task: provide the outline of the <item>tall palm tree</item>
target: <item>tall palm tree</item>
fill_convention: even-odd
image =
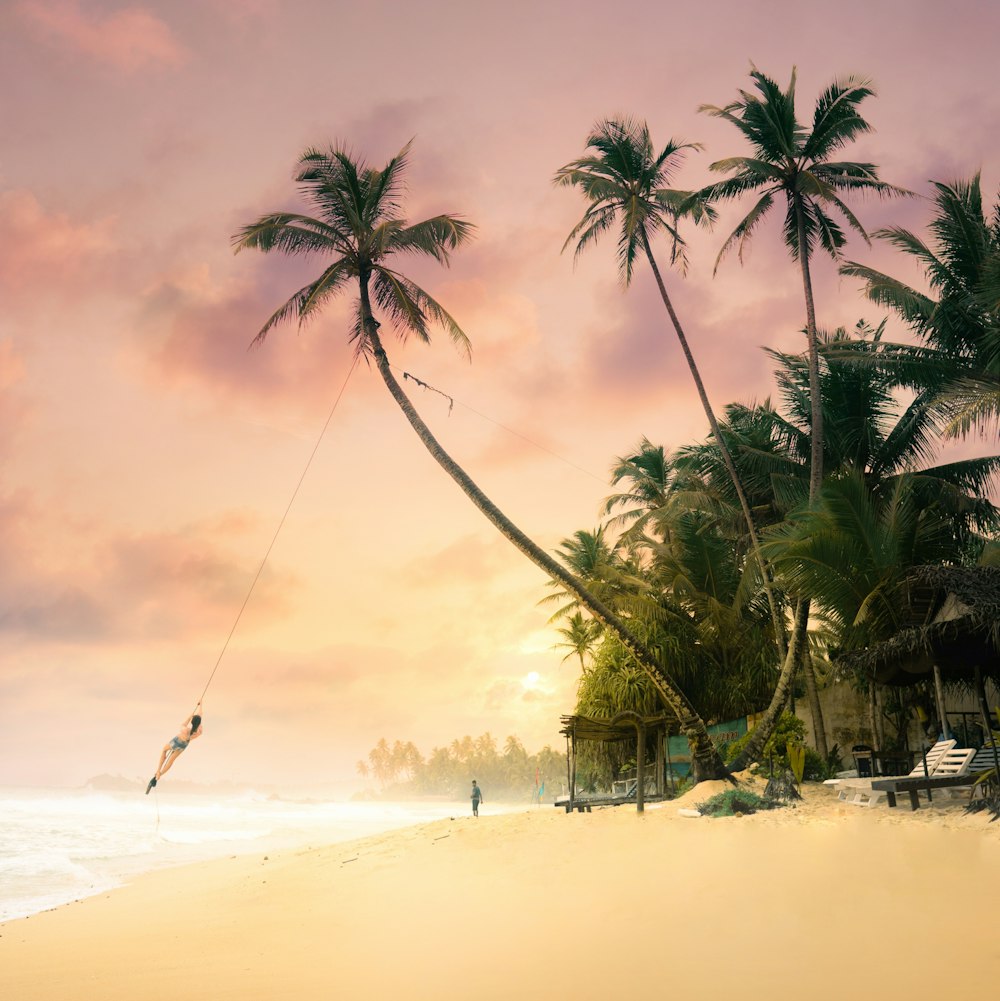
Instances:
[[[902,383],[918,389],[933,389],[936,402],[949,417],[945,432],[951,436],[966,435],[977,427],[985,431],[1000,426],[1000,202],[994,207],[992,219],[987,219],[983,206],[979,173],[971,181],[935,182],[935,214],[929,226],[934,241],[929,244],[908,230],[893,226],[874,233],[923,265],[932,294],[916,290],[902,281],[855,262],[844,262],[840,273],[862,278],[868,299],[892,309],[924,343],[920,346],[884,343],[877,360],[890,364]]]
[[[874,93],[869,81],[852,77],[830,84],[817,101],[810,130],[797,120],[795,108],[795,69],[786,91],[754,67],[751,72],[756,94],[741,90],[739,99],[723,107],[704,104],[699,110],[732,123],[750,143],[754,156],[736,156],[711,163],[710,169],[731,175],[703,189],[698,195],[709,202],[737,197],[750,192],[759,193],[758,201],[725,241],[716,260],[716,271],[723,257],[735,246],[742,262],[744,247],[777,200],[785,203],[784,242],[799,265],[804,292],[812,406],[813,437],[810,470],[810,498],[815,497],[823,478],[823,415],[818,391],[819,375],[817,328],[810,264],[817,245],[837,260],[847,237],[831,213],[838,214],[869,243],[867,232],[840,196],[847,193],[901,194],[905,192],[879,179],[876,164],[830,159],[851,141],[872,128],[857,110],[861,102]]]
[[[875,164],[832,159],[845,145],[872,128],[857,110],[861,102],[874,93],[869,81],[852,77],[830,84],[817,101],[810,130],[797,120],[795,108],[795,69],[786,91],[754,67],[750,72],[757,93],[741,90],[739,99],[723,107],[704,105],[698,110],[731,122],[751,144],[753,156],[731,157],[711,164],[711,169],[731,175],[698,193],[706,201],[734,198],[750,192],[760,193],[757,202],[724,243],[715,266],[735,246],[742,261],[743,248],[777,199],[785,203],[784,240],[793,257],[799,263],[805,302],[812,412],[812,439],[809,500],[817,498],[823,477],[823,416],[820,398],[816,315],[810,266],[812,251],[818,246],[837,259],[847,238],[832,213],[838,214],[867,241],[867,233],[840,195],[850,192],[896,194],[903,191],[880,180]],[[760,753],[779,717],[801,653],[793,641],[769,707],[737,762],[741,764]],[[792,634],[805,643],[809,606],[805,600],[799,603]]]
[[[399,256],[417,253],[447,265],[450,253],[468,239],[473,231],[469,223],[454,215],[440,215],[409,225],[401,213],[402,182],[410,148],[408,144],[380,170],[368,166],[337,145],[325,151],[310,149],[303,154],[296,177],[304,196],[318,208],[318,217],[294,213],[269,213],[234,236],[235,249],[278,250],[289,254],[320,253],[333,258],[318,277],[297,292],[269,318],[254,340],[259,344],[277,323],[297,316],[300,325],[336,295],[354,284],[359,296],[350,335],[359,353],[374,362],[391,395],[428,451],[484,515],[520,551],[574,595],[603,626],[616,632],[646,672],[692,742],[696,774],[701,778],[720,778],[728,773],[710,739],[704,722],[666,673],[662,665],[614,613],[509,520],[438,443],[396,380],[379,333],[381,324],[374,316],[373,303],[404,338],[411,333],[428,342],[432,322],[443,327],[461,349],[468,350],[468,339],[454,320],[429,294],[389,264]]]
[[[723,441],[719,437],[718,424],[695,359],[653,253],[651,238],[664,233],[670,240],[670,264],[686,268],[685,243],[678,230],[679,221],[685,214],[697,222],[709,222],[714,211],[693,193],[666,187],[686,151],[701,148],[698,144],[677,143],[672,140],[658,153],[654,148],[647,123],[624,118],[599,120],[587,138],[586,147],[593,154],[576,159],[557,171],[554,180],[557,185],[579,188],[589,203],[583,217],[568,236],[563,249],[575,242],[575,257],[607,231],[618,226],[618,257],[620,278],[627,289],[632,279],[636,259],[644,255],[653,273],[660,295],[680,344],[712,432],[718,441],[740,502],[755,555],[758,561],[774,625],[775,639],[783,653],[784,627],[750,508],[735,467]]]

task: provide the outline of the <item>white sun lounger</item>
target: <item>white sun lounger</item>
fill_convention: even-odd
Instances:
[[[974,777],[969,774],[971,763],[977,754],[974,748],[953,748],[947,752],[938,763],[933,773],[928,776],[921,775],[878,779],[873,782],[873,793],[882,791],[887,797],[890,808],[896,806],[896,796],[903,792],[908,794],[912,811],[919,808],[919,792],[926,792],[929,800],[933,792],[949,791],[958,788],[967,788],[974,783]]]
[[[885,792],[872,789],[873,778],[856,778],[837,781],[838,799],[853,805],[870,807],[879,803],[887,796]],[[899,776],[899,778],[916,778],[936,774],[939,766],[947,754],[955,748],[956,742],[953,738],[938,742],[926,752],[926,774],[924,768],[924,759],[919,760],[907,776]]]

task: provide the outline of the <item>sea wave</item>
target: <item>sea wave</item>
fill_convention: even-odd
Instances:
[[[119,793],[84,790],[0,790],[0,922],[26,916],[124,884],[142,872],[234,854],[271,851],[349,840],[442,818],[469,809],[465,803],[351,803],[317,800],[293,800],[252,792],[213,798],[201,795],[143,796],[141,792]]]

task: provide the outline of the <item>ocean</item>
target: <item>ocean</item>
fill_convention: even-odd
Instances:
[[[0,788],[0,922],[26,916],[123,885],[142,872],[216,858],[336,843],[440,819],[469,814],[469,804],[433,801],[400,803],[294,800],[250,793],[213,797],[200,794],[144,796],[141,791],[125,793],[72,790]]]

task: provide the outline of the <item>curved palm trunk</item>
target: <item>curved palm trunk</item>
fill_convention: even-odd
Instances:
[[[811,443],[809,500],[811,505],[815,500],[822,484],[823,468],[823,419],[820,393],[817,328],[804,221],[801,205],[796,202],[796,213],[799,244],[799,256],[807,316],[807,336],[811,415]],[[735,771],[759,757],[781,714],[800,658],[799,650],[805,647],[810,602],[808,598],[799,601],[796,611],[792,642],[782,667],[772,700],[743,751],[731,765]],[[825,730],[817,697],[813,710],[817,735]],[[801,640],[794,639],[801,634]]]
[[[803,599],[796,607],[789,647],[778,678],[771,702],[752,732],[747,744],[730,764],[732,771],[740,771],[761,757],[764,746],[771,735],[780,716],[786,705],[797,665],[806,643],[809,611],[809,602]]]
[[[366,281],[361,281],[362,321],[380,373],[387,387],[421,441],[433,457],[492,524],[518,549],[549,576],[557,580],[601,623],[616,634],[629,652],[648,675],[667,706],[676,716],[682,731],[691,743],[692,767],[696,780],[730,778],[729,773],[710,737],[705,724],[686,697],[671,681],[656,658],[616,615],[511,522],[503,514],[445,451],[419,416],[394,376],[377,332],[377,324],[371,312]]]
[[[672,322],[693,379],[704,410],[737,494],[747,526],[754,554],[761,569],[763,584],[767,597],[780,658],[786,658],[785,632],[784,626],[773,591],[773,580],[770,567],[763,554],[750,506],[731,455],[723,437],[695,361],[655,260],[645,230],[642,234],[644,248],[662,299]]]

